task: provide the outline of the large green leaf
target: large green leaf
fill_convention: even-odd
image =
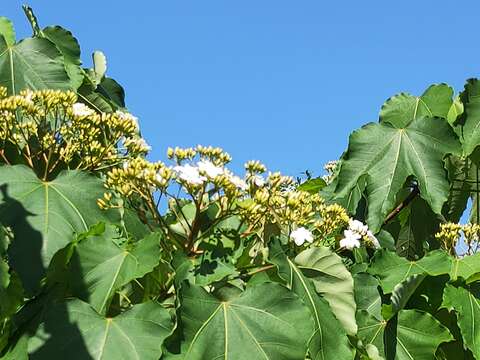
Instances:
[[[387,123],[369,124],[354,132],[350,137],[349,146],[339,172],[335,197],[341,199],[347,197],[365,175],[367,183],[366,190],[368,208],[368,223],[373,232],[378,232],[386,216],[396,205],[396,198],[398,193],[403,187],[407,179],[413,176],[418,182],[421,197],[425,199],[435,213],[440,214],[443,204],[447,200],[450,187],[444,166],[443,159],[447,154],[458,153],[460,149],[460,144],[455,134],[450,126],[445,120],[437,118],[423,118],[414,120],[402,128],[396,128]]]
[[[442,250],[437,250],[430,252],[424,257],[417,261],[410,261],[392,252],[385,250],[377,251],[369,267],[368,272],[377,277],[380,281],[382,288],[385,293],[391,293],[395,286],[404,281],[410,276],[419,274],[435,276],[444,274],[448,274],[451,270],[452,264],[450,257]]]
[[[305,277],[312,280],[317,292],[327,300],[334,315],[341,322],[348,334],[355,335],[357,328],[355,317],[356,307],[354,296],[354,284],[352,276],[343,263],[341,258],[326,247],[316,247],[305,250],[295,258],[295,262],[302,271]]]
[[[281,285],[273,283],[265,283],[250,287],[238,297],[222,301],[207,293],[203,288],[186,283],[182,286],[181,319],[185,340],[183,352],[184,358],[189,360],[206,359],[241,359],[247,357],[252,360],[304,360],[307,349],[307,343],[313,332],[311,313],[298,296]]]
[[[401,221],[401,226],[397,237],[396,246],[397,254],[410,260],[416,260],[423,256],[426,243],[434,241],[434,234],[438,231],[440,221],[439,216],[432,212],[426,201],[421,198],[416,197],[407,208],[403,210],[402,216],[405,216],[405,221]]]
[[[399,312],[396,323],[377,319],[363,310],[359,315],[359,329],[358,334],[366,343],[370,343],[376,346],[385,355],[387,359],[406,360],[432,360],[438,346],[443,342],[453,340],[452,336],[446,328],[442,325],[430,314],[414,310],[403,310]]]
[[[464,91],[462,94],[462,99],[465,108],[463,116],[461,117],[462,121],[462,137],[463,151],[464,155],[470,155],[479,144],[480,132],[480,81],[477,79],[469,79],[466,84]]]
[[[55,26],[51,27],[48,27],[42,30],[42,35],[55,44],[58,49],[64,57],[65,64],[65,68],[71,81],[72,88],[76,89],[82,85],[84,78],[83,69],[79,66],[81,65],[80,54],[80,47],[78,42],[71,32],[59,26]]]
[[[0,36],[0,85],[7,88],[9,94],[18,94],[21,90],[28,89],[34,90],[45,89],[55,89],[68,90],[72,87],[64,65],[64,58],[54,44],[48,40],[43,38],[27,38],[16,44],[9,45],[3,36]]]
[[[141,240],[129,245],[118,245],[107,232],[102,235],[88,238],[81,241],[76,247],[71,262],[72,285],[74,289],[74,295],[88,302],[99,314],[105,314],[115,291],[129,282],[144,275],[153,270],[160,260],[160,234],[153,233]]]
[[[66,246],[72,239],[74,232],[80,233],[88,230],[90,226],[100,221],[113,222],[119,219],[118,213],[111,211],[102,211],[96,204],[96,199],[100,198],[105,191],[101,180],[84,172],[76,171],[66,171],[62,173],[53,181],[41,181],[32,170],[22,165],[4,166],[0,168],[0,188],[3,197],[0,203],[0,222],[12,228],[15,237],[8,250],[9,260],[12,267],[20,276],[23,283],[27,290],[34,291],[54,254],[60,249]]]
[[[377,318],[381,318],[381,307],[382,303],[380,293],[378,287],[379,287],[379,283],[377,279],[371,275],[366,273],[359,273],[354,275],[355,295],[355,299],[357,307],[357,311],[364,310],[373,316]]]
[[[464,288],[456,288],[450,285],[447,285],[444,291],[443,302],[442,306],[451,311],[454,310],[457,314],[459,327],[465,344],[472,352],[477,359],[480,359],[480,299]]]
[[[288,287],[300,297],[309,308],[314,322],[314,327],[315,331],[308,345],[310,356],[313,360],[327,360],[335,358],[344,359],[351,359],[353,356],[346,334],[342,326],[339,322],[333,315],[327,302],[317,294],[311,280],[306,278],[296,264],[285,255],[282,250],[279,243],[275,241],[270,251],[270,260],[277,266],[279,274],[286,282]]]
[[[380,114],[380,121],[389,123],[398,128],[402,128],[408,125],[412,120],[426,116],[446,118],[452,106],[453,89],[445,84],[431,85],[420,97],[413,96],[405,93],[401,93],[388,99],[382,107]]]
[[[98,314],[87,304],[79,300],[74,300],[51,307],[46,315],[44,322],[37,331],[36,336],[29,341],[30,360],[77,359],[117,360],[126,359],[156,360],[160,358],[162,353],[162,344],[165,339],[173,331],[173,325],[168,311],[158,304],[151,302],[136,305],[127,311],[113,318],[106,318]]]
[[[450,276],[453,281],[458,280],[456,279],[460,277],[465,280],[469,279],[474,274],[480,273],[480,252],[469,256],[465,256],[461,258],[452,258],[452,267],[450,272]]]
[[[0,16],[0,33],[4,38],[8,46],[14,45],[16,41],[15,39],[16,37],[15,31],[13,25],[13,23],[7,18],[2,16],[1,18]]]

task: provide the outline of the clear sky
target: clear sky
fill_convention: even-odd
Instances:
[[[58,24],[72,31],[80,41],[84,65],[91,66],[90,53],[98,48],[107,55],[110,75],[126,88],[128,108],[141,119],[142,133],[153,147],[152,158],[164,159],[167,146],[209,144],[224,147],[234,158],[234,168],[239,169],[247,159],[262,159],[270,168],[295,176],[307,169],[320,176],[324,162],[338,157],[346,147],[349,133],[368,121],[376,121],[381,104],[391,95],[403,91],[418,95],[431,83],[447,82],[460,91],[466,78],[476,76],[480,70],[480,53],[479,36],[480,2],[431,0],[374,1],[264,0],[103,1],[29,0],[43,26]],[[0,14],[14,20],[19,38],[31,33],[21,8],[22,1],[2,0]]]

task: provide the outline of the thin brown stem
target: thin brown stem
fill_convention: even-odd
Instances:
[[[416,196],[420,194],[420,192],[418,186],[414,186],[413,190],[410,193],[393,211],[388,214],[384,222],[384,225],[388,223],[392,220],[405,208],[416,198]]]

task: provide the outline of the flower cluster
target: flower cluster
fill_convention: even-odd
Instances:
[[[440,230],[435,234],[435,238],[441,243],[442,247],[453,255],[456,255],[456,248],[459,241],[462,237],[467,247],[467,254],[473,253],[477,251],[479,245],[480,233],[480,224],[473,224],[469,223],[464,225],[448,222],[440,225]]]
[[[374,235],[368,228],[368,226],[359,221],[354,219],[350,219],[348,225],[348,229],[344,230],[344,237],[339,241],[339,246],[346,249],[351,250],[355,248],[359,248],[361,245],[361,241],[364,241],[367,246],[375,248],[381,248],[377,238]]]
[[[337,160],[333,161],[331,161],[327,162],[324,166],[324,170],[328,173],[326,175],[322,176],[322,179],[328,184],[330,184],[335,176],[337,168],[338,168],[339,161]]]
[[[13,145],[24,159],[26,164],[40,172],[45,173],[45,177],[58,166],[80,169],[99,170],[120,164],[126,159],[145,155],[149,151],[149,147],[139,134],[138,119],[129,113],[119,111],[112,113],[101,113],[78,101],[75,92],[50,90],[32,91],[26,90],[15,96],[6,96],[6,91],[3,87],[0,91],[0,139],[3,143],[4,150],[9,144]],[[5,163],[10,163],[8,155],[2,150],[0,155]]]
[[[136,195],[152,202],[155,192],[159,192],[161,196],[176,200],[173,190],[174,184],[179,185],[182,191],[187,194],[200,210],[215,202],[219,205],[222,216],[237,215],[246,227],[244,236],[262,234],[264,229],[271,224],[275,224],[283,233],[288,234],[297,245],[301,245],[305,242],[310,243],[317,239],[321,241],[327,237],[337,234],[347,225],[349,218],[344,208],[338,205],[326,205],[320,195],[297,190],[293,178],[277,173],[267,172],[266,166],[257,161],[250,161],[245,164],[245,175],[240,177],[227,168],[227,164],[231,161],[231,157],[220,148],[200,146],[193,148],[169,148],[166,155],[174,164],[168,165],[162,162],[151,163],[143,158],[131,160],[122,166],[111,169],[107,174],[105,185],[111,191],[126,197]],[[99,202],[102,207],[115,204],[108,204],[113,195],[108,193]]]

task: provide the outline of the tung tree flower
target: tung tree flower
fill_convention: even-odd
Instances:
[[[87,117],[93,114],[94,114],[94,110],[90,109],[89,107],[82,103],[74,103],[72,106],[72,112],[74,116],[81,117]]]
[[[297,246],[301,246],[302,245],[306,242],[311,243],[313,242],[313,236],[311,232],[307,229],[303,227],[300,227],[292,231],[290,235],[290,239],[294,241]]]
[[[179,179],[180,179],[186,182],[191,185],[199,185],[203,184],[206,180],[206,178],[200,174],[198,167],[193,166],[189,164],[185,164],[187,165],[183,165],[175,166],[173,169],[176,173]]]
[[[225,172],[223,168],[212,163],[211,161],[203,159],[204,160],[200,160],[197,164],[199,171],[205,174],[208,178],[213,179],[220,175],[221,175]]]
[[[366,235],[368,230],[368,226],[364,224],[360,221],[354,219],[350,219],[349,224],[349,229],[363,236],[364,235]]]
[[[345,248],[349,250],[351,250],[354,248],[359,248],[360,246],[360,241],[361,235],[353,230],[348,229],[344,231],[344,237],[340,242],[339,244],[341,248]]]

